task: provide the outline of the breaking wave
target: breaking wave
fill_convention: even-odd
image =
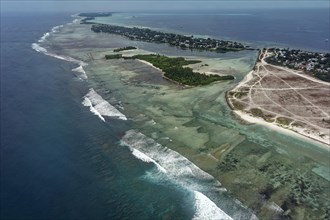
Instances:
[[[64,25],[59,25],[54,27],[50,30],[54,33],[58,32],[60,28],[64,27]]]
[[[46,55],[47,51],[47,50],[39,45],[40,44],[34,43],[32,45],[32,49],[33,49],[38,52],[45,53]]]
[[[53,27],[50,32],[45,33],[38,41],[38,43],[32,43],[32,49],[34,49],[36,51],[44,54],[58,59],[63,60],[70,62],[72,62],[79,65],[77,68],[71,69],[76,73],[75,75],[79,78],[85,80],[88,78],[85,71],[84,72],[83,66],[87,66],[88,64],[80,60],[75,59],[71,57],[62,55],[56,55],[58,54],[48,52],[46,48],[42,47],[39,43],[41,43],[45,42],[48,37],[53,33],[54,33],[58,32],[60,28],[64,27],[64,25],[59,25],[54,27]]]
[[[44,42],[49,35],[50,37],[50,33],[48,32],[44,34],[38,41],[39,42]]]
[[[227,220],[231,220],[233,219],[229,216],[222,210],[216,206],[216,204],[209,199],[203,194],[197,191],[194,191],[195,203],[195,207],[196,211],[193,220],[201,220],[216,219]]]
[[[150,162],[155,164],[157,167],[161,172],[165,173],[167,172],[166,169],[165,169],[155,161],[143,153],[136,149],[132,148],[131,147],[132,154],[137,158],[145,162],[150,163]]]
[[[123,120],[127,120],[126,116],[119,111],[113,106],[108,102],[102,98],[99,94],[94,91],[94,89],[90,89],[89,91],[84,97],[82,104],[87,107],[90,107],[90,111],[96,115],[103,121],[105,121],[104,116],[112,117]]]
[[[85,70],[84,70],[82,65],[81,65],[78,67],[71,70],[77,73],[76,75],[80,78],[86,80],[88,78],[86,74]]]
[[[164,182],[170,181],[194,193],[195,201],[195,212],[194,219],[247,219],[256,218],[254,214],[247,208],[242,205],[239,201],[229,197],[226,193],[226,189],[221,186],[220,182],[215,179],[210,175],[202,170],[182,155],[166,147],[159,144],[152,139],[147,137],[143,134],[135,130],[128,130],[121,140],[121,145],[128,146],[134,156],[148,163],[154,163],[158,170],[163,169],[167,172],[158,172],[156,173],[146,172],[145,177],[155,181]]]

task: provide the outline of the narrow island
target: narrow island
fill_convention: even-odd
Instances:
[[[83,17],[84,17],[81,21],[80,23],[83,24],[93,24],[95,23],[90,21],[95,19],[95,17],[107,17],[112,16],[112,13],[110,12],[88,12],[86,13],[82,13],[78,14],[78,16]]]
[[[311,52],[286,48],[262,48],[259,52],[254,68],[236,87],[226,93],[226,99],[228,104],[236,114],[247,121],[268,125],[273,125],[291,130],[302,135],[329,145],[330,113],[328,109],[330,102],[329,94],[330,90],[330,53]],[[238,42],[220,40],[208,38],[197,38],[193,36],[189,36],[152,30],[148,28],[127,27],[90,22],[97,16],[112,16],[104,14],[91,14],[87,15],[83,13],[79,16],[87,16],[82,23],[92,24],[91,30],[97,33],[105,33],[114,34],[126,37],[132,40],[136,40],[157,43],[165,43],[183,49],[192,49],[222,53],[246,50],[255,50]],[[182,57],[172,58],[155,54],[127,56],[120,54],[110,54],[105,56],[106,59],[137,59],[162,70],[164,78],[183,85],[192,86],[205,85],[222,80],[233,80],[233,76],[208,75],[193,71],[192,68],[183,66],[200,62],[195,60],[186,60]],[[137,48],[133,47],[116,48],[113,53]]]
[[[129,50],[133,50],[138,49],[136,47],[132,46],[128,46],[126,47],[118,48],[113,50],[113,52],[119,52]]]
[[[166,43],[172,46],[178,47],[182,49],[192,49],[212,51],[221,53],[230,52],[240,51],[245,50],[253,50],[253,49],[240,43],[232,41],[227,41],[208,38],[196,38],[193,36],[188,36],[179,34],[160,32],[162,31],[157,31],[146,28],[142,28],[132,27],[134,28],[113,25],[103,24],[92,24],[91,30],[97,33],[106,33],[120,35],[128,38],[132,40],[137,40],[149,42],[160,43]]]
[[[233,80],[234,78],[233,76],[229,75],[222,76],[218,75],[209,75],[203,74],[196,72],[194,72],[192,68],[188,67],[183,67],[190,64],[200,63],[202,61],[196,60],[187,60],[182,57],[169,57],[157,54],[138,55],[130,56],[124,56],[121,54],[112,54],[110,55],[105,55],[105,59],[121,59],[119,58],[128,59],[136,59],[144,61],[159,69],[163,72],[163,77],[167,79],[183,85],[190,86],[195,86],[206,85],[217,81],[226,80]]]

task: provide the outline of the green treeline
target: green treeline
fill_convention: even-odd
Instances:
[[[95,24],[95,23],[91,21],[95,19],[95,17],[105,17],[112,16],[112,13],[110,12],[92,12],[88,13],[81,13],[77,15],[81,17],[86,17],[82,19],[80,23],[83,24]]]
[[[232,80],[235,78],[230,75],[225,76],[213,75],[207,75],[196,72],[193,72],[192,68],[186,67],[182,67],[190,64],[200,63],[202,61],[196,60],[187,60],[182,57],[178,57],[172,58],[161,55],[157,55],[153,54],[149,55],[137,55],[130,57],[124,57],[120,54],[115,54],[113,55],[106,55],[105,58],[108,59],[116,59],[120,58],[129,59],[138,59],[146,61],[150,63],[164,72],[164,76],[170,79],[182,84],[191,86],[206,85],[216,81],[225,80]]]
[[[307,73],[323,81],[330,82],[330,54],[328,53],[314,52],[298,50],[286,48],[282,49],[278,48],[269,48],[268,51],[273,52],[273,55],[265,59],[268,63],[276,65],[283,66],[293,69],[298,70],[302,70]]]
[[[136,47],[132,46],[128,46],[126,47],[118,48],[113,50],[113,52],[119,52],[127,50],[129,50],[138,49]]]
[[[149,42],[160,43],[164,43],[184,49],[192,49],[213,51],[223,53],[231,51],[252,50],[253,49],[238,42],[221,40],[208,38],[197,38],[193,36],[190,36],[172,33],[167,33],[146,28],[142,28],[134,27],[133,28],[121,26],[112,25],[104,24],[95,24],[91,26],[91,30],[97,33],[107,33],[119,35],[124,36],[132,40],[137,40]]]
[[[124,58],[125,60],[125,57],[122,57],[122,54],[113,54],[109,55],[105,55],[105,58],[108,59],[115,59]]]

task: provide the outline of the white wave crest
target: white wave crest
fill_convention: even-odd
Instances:
[[[44,42],[49,35],[50,37],[50,33],[48,32],[44,34],[38,41],[39,42]]]
[[[88,78],[86,73],[83,68],[83,66],[87,66],[88,64],[80,60],[75,59],[71,57],[63,55],[59,55],[52,53],[48,52],[46,48],[42,47],[38,44],[37,43],[33,43],[32,45],[32,49],[36,50],[34,51],[40,52],[46,55],[62,60],[75,63],[79,65],[77,68],[71,70],[80,74],[76,74],[77,77],[81,79],[85,80]]]
[[[46,55],[48,55],[54,57],[58,59],[64,60],[66,61],[75,63],[81,66],[85,66],[88,65],[88,64],[82,61],[76,59],[69,56],[61,55],[54,54],[52,53],[48,53],[47,51]]]
[[[203,194],[197,191],[194,191],[195,203],[195,207],[196,211],[193,220],[231,220],[233,219],[224,212],[224,211],[217,207],[215,203],[213,202]]]
[[[68,23],[68,25],[72,25],[78,23],[79,23],[82,18],[77,18],[72,21],[73,22]]]
[[[159,144],[152,139],[147,137],[143,134],[135,130],[128,130],[121,140],[121,144],[127,146],[131,149],[135,149],[147,156],[140,159],[146,162],[154,161],[166,171],[165,175],[160,175],[150,172],[145,173],[145,177],[152,181],[158,181],[165,182],[170,181],[194,193],[196,206],[195,219],[232,219],[225,212],[214,203],[215,201],[232,214],[234,219],[249,219],[254,216],[252,212],[242,205],[239,201],[224,194],[227,190],[221,186],[221,183],[205,172],[179,153]]]
[[[58,32],[60,28],[65,27],[63,25],[59,25],[57,26],[56,26],[51,29],[52,33],[54,33]]]
[[[131,130],[126,132],[126,133],[122,139],[122,143],[135,149],[137,149],[151,158],[156,161],[167,170],[170,170],[169,175],[173,176],[182,182],[185,182],[185,185],[189,185],[196,190],[200,189],[198,184],[190,178],[197,178],[203,181],[215,181],[217,186],[221,186],[221,184],[217,181],[209,174],[203,171],[190,161],[184,157],[180,154],[172,150],[157,143],[152,139],[147,137],[143,134],[134,130]],[[180,177],[187,177],[185,178],[178,178]]]
[[[33,42],[32,47],[35,51],[43,53],[47,53],[47,50],[39,45],[40,44],[34,43]]]
[[[86,97],[85,97],[82,103],[84,106],[89,107],[90,107],[90,111],[96,115],[103,121],[105,122],[105,120],[102,116],[93,106],[91,100]]]
[[[80,60],[75,59],[71,57],[62,55],[56,55],[58,54],[48,52],[47,49],[41,46],[37,43],[34,43],[33,42],[32,47],[35,51],[43,53],[46,55],[59,59],[75,63],[79,65],[77,68],[71,70],[78,73],[80,73],[75,75],[81,79],[87,79],[87,77],[86,73],[83,68],[83,66],[89,65],[88,64]],[[50,32],[45,33],[38,41],[40,43],[44,42],[50,35],[50,34],[58,32],[60,28],[64,27],[64,25],[59,25],[54,27],[53,27]]]
[[[81,65],[76,68],[75,68],[71,70],[78,73],[76,75],[80,78],[86,80],[88,78],[85,71],[84,70],[82,65]]]
[[[42,37],[38,40],[39,43],[43,42],[50,36],[50,32],[45,32],[47,33],[44,33]],[[60,25],[56,26],[51,29],[51,33],[55,33],[59,31],[58,30],[62,27],[63,27],[63,25]]]
[[[88,93],[84,96],[84,99],[82,103],[85,106],[90,107],[90,111],[99,116],[101,120],[105,121],[104,117],[101,116],[105,116],[117,118],[123,120],[127,120],[126,116],[120,112],[113,106],[105,100],[97,93],[93,90],[95,89],[90,89]]]
[[[133,148],[131,148],[132,152],[133,155],[137,158],[145,162],[150,163],[150,162],[155,164],[160,171],[164,173],[168,172],[165,170],[167,169],[165,169],[155,161],[149,157],[138,150]]]

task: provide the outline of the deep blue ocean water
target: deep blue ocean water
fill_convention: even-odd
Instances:
[[[192,217],[193,211],[189,193],[172,186],[149,182],[141,178],[142,174],[152,166],[133,157],[128,148],[120,145],[118,137],[128,128],[113,119],[111,127],[100,120],[81,104],[82,98],[88,91],[86,83],[76,78],[71,70],[75,65],[38,53],[31,48],[31,43],[35,42],[53,26],[69,22],[72,19],[69,14],[1,14],[1,180],[1,194],[0,219],[152,219],[160,218],[162,213],[168,213],[179,218],[188,219]]]
[[[71,70],[77,65],[50,57],[32,50],[31,45],[54,26],[72,21],[70,14],[56,13],[52,14],[34,13],[26,14],[1,14],[1,167],[0,190],[1,196],[0,219],[156,219],[175,216],[175,219],[191,219],[194,205],[191,193],[177,186],[160,182],[154,182],[141,178],[145,172],[153,168],[151,164],[145,163],[133,157],[128,148],[120,145],[119,138],[130,128],[130,124],[115,120],[105,124],[81,104],[82,98],[88,91],[87,83],[76,78]],[[207,14],[166,14],[138,13],[129,18],[132,24],[169,29],[190,33],[222,37],[251,42],[268,42],[264,44],[282,44],[316,50],[328,50],[328,44],[323,40],[329,38],[328,19],[329,13],[321,9],[317,12],[261,12],[256,16],[255,12],[240,12],[236,14],[207,12]],[[254,31],[265,30],[256,35]],[[254,22],[259,25],[250,26]],[[260,18],[266,19],[259,23]],[[315,25],[315,21],[321,21]]]
[[[125,14],[119,13],[118,15],[123,17],[123,21],[128,24],[159,28],[178,31],[189,34],[193,34],[206,35],[217,38],[241,41],[250,43],[255,46],[278,46],[296,48],[317,51],[329,51],[329,29],[330,25],[329,8],[293,9],[273,9],[269,8],[261,9],[222,9],[202,11],[196,11],[148,12],[135,13],[133,12]]]

